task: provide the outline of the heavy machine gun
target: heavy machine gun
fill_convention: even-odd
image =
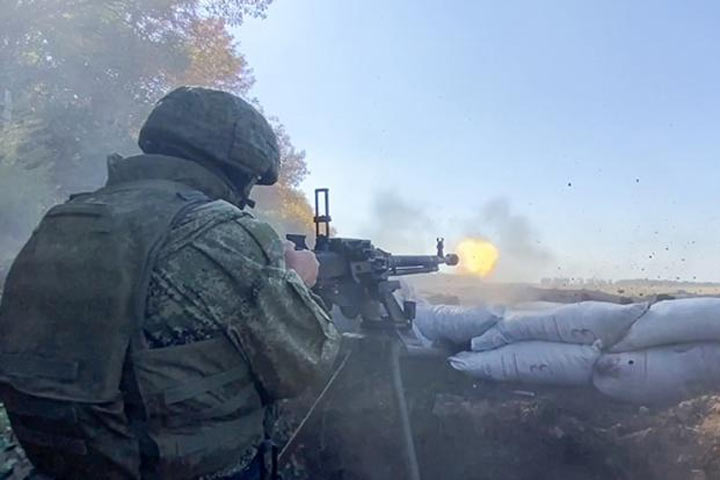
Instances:
[[[331,237],[329,206],[329,189],[315,190],[315,212],[316,242],[313,250],[320,264],[317,284],[313,289],[329,307],[338,306],[345,317],[352,318],[362,317],[364,329],[390,328],[408,328],[414,318],[415,304],[407,300],[401,307],[392,293],[400,288],[400,282],[390,277],[437,272],[440,265],[455,266],[459,260],[456,254],[444,254],[444,239],[437,238],[436,255],[394,255],[374,246],[370,240],[335,237]],[[288,234],[286,238],[295,244],[296,250],[308,249],[305,235]]]
[[[319,262],[319,274],[317,284],[312,289],[330,309],[336,305],[344,316],[351,319],[362,318],[358,332],[342,334],[350,346],[332,375],[293,435],[289,439],[280,454],[281,462],[291,450],[296,437],[339,375],[353,351],[365,342],[369,342],[389,353],[394,395],[402,429],[407,472],[406,478],[410,480],[420,480],[419,470],[405,396],[400,365],[400,356],[428,350],[417,347],[418,342],[411,330],[416,311],[416,303],[407,299],[401,304],[393,293],[402,287],[400,282],[392,277],[437,272],[441,265],[455,266],[460,259],[454,254],[444,254],[444,239],[438,237],[435,255],[395,255],[374,246],[371,240],[336,237],[331,236],[329,205],[329,189],[315,189],[315,231],[316,241],[313,250]],[[290,234],[285,237],[294,244],[297,250],[308,249],[305,235]]]

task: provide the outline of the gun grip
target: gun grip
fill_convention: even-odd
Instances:
[[[295,245],[295,250],[307,250],[309,249],[306,243],[306,235],[298,234],[287,234],[286,239],[291,242]]]

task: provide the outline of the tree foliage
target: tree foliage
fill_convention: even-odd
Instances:
[[[313,212],[304,195],[299,189],[301,181],[309,174],[304,151],[298,151],[293,145],[286,129],[273,118],[282,164],[281,175],[277,184],[272,187],[256,187],[254,194],[266,217],[278,230],[286,232],[299,232],[312,233]]]
[[[105,155],[113,152],[134,153],[137,132],[153,103],[173,87],[185,84],[201,85],[231,91],[247,98],[254,81],[252,73],[228,29],[247,18],[264,16],[271,0],[0,0],[0,98],[7,89],[13,96],[12,122],[0,126],[0,171],[4,184],[16,177],[28,184],[37,201],[4,202],[0,211],[0,225],[14,231],[12,238],[27,236],[20,223],[6,222],[10,216],[29,216],[34,224],[38,215],[36,205],[44,206],[48,199],[57,200],[72,191],[97,188],[105,178]],[[283,152],[283,165],[280,184],[261,193],[268,215],[275,221],[307,226],[310,209],[297,187],[307,171],[303,152],[296,151],[282,126],[275,122]],[[6,231],[0,238],[0,249],[6,249],[9,238]],[[293,220],[296,214],[305,218],[301,222]]]
[[[244,57],[238,54],[232,37],[227,29],[227,21],[222,18],[203,18],[192,21],[188,28],[188,45],[186,51],[188,63],[174,83],[178,84],[199,85],[211,86],[220,89],[246,94],[254,83],[254,79],[248,67]]]

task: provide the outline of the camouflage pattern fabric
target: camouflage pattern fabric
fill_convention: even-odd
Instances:
[[[110,159],[108,185],[141,179],[159,178],[188,184],[215,200],[193,209],[176,222],[159,252],[149,283],[143,333],[150,349],[174,346],[230,335],[250,365],[262,394],[269,402],[296,395],[324,374],[332,363],[339,347],[339,336],[325,311],[316,303],[298,275],[285,267],[283,242],[270,226],[233,206],[238,196],[227,180],[193,162],[178,158],[158,155]],[[204,479],[224,478],[240,472],[255,454],[255,448],[251,448],[227,468]]]
[[[148,293],[144,335],[151,348],[159,348],[205,340],[225,334],[227,318],[235,317],[241,306],[239,298],[249,286],[229,281],[227,270],[235,268],[242,270],[245,262],[265,263],[265,258],[262,249],[234,219],[207,228],[207,223],[213,221],[213,212],[208,212],[208,206],[203,206],[192,211],[174,228],[164,249],[160,252],[158,262],[151,276]],[[223,249],[235,250],[239,256],[236,266],[218,264],[217,249],[221,244]]]
[[[243,212],[232,203],[238,196],[226,179],[191,161],[160,155],[146,155],[127,159],[113,157],[110,162],[108,186],[139,180],[160,179],[184,183],[205,194],[209,202],[195,207],[175,223],[158,253],[150,279],[146,301],[146,317],[141,329],[150,349],[188,344],[225,335],[237,349],[249,366],[257,388],[268,406],[280,399],[294,396],[322,377],[332,364],[339,347],[339,336],[326,312],[316,303],[298,275],[285,267],[283,242],[268,225]],[[250,462],[256,451],[251,439],[246,451],[227,462],[227,467],[202,479],[214,479],[236,475]],[[27,462],[3,457],[4,475],[19,474],[26,469]],[[258,432],[241,432],[247,438],[262,439],[262,427],[257,425]]]
[[[322,343],[323,338],[334,338],[334,332],[325,313],[310,300],[278,289],[276,301],[281,307],[282,316],[248,300],[253,298],[258,278],[268,264],[279,270],[284,268],[283,246],[276,234],[264,248],[245,230],[247,223],[261,223],[249,216],[241,221],[234,219],[208,226],[217,214],[215,205],[211,204],[192,211],[173,231],[152,274],[147,301],[147,315],[143,331],[150,348],[159,348],[205,340],[226,334],[229,322],[240,329],[248,322],[255,321],[279,324],[289,321],[309,321],[317,323],[316,338],[313,342]],[[333,355],[324,355],[322,350],[303,349],[302,343],[289,336],[275,335],[272,328],[268,328],[266,338],[255,338],[259,348],[281,352],[277,358],[251,365],[267,396],[274,392],[286,392],[290,394],[301,391],[312,379],[307,372],[331,360]],[[200,480],[210,480],[226,478],[239,474],[255,455],[255,448],[251,448],[229,468]],[[286,272],[286,282],[296,284],[285,288],[293,290],[301,281],[294,272]]]
[[[209,339],[232,331],[268,397],[276,399],[297,395],[325,371],[333,360],[338,347],[339,337],[326,312],[315,301],[297,274],[285,268],[283,243],[270,227],[246,214],[241,218],[222,219],[228,208],[227,202],[214,202],[194,209],[173,229],[151,276],[143,334],[152,349]]]
[[[143,334],[150,348],[160,348],[185,344],[231,334],[249,363],[264,397],[272,401],[296,395],[324,374],[332,363],[339,347],[339,336],[326,312],[314,299],[297,274],[285,267],[283,242],[268,225],[239,210],[225,200],[216,200],[189,211],[173,228],[159,254],[149,283]],[[192,185],[212,198],[227,197],[227,191],[216,184],[219,180],[196,170],[181,160],[162,157],[163,166],[154,165],[152,176],[172,179],[179,166],[184,173],[182,181],[192,178]],[[130,180],[139,175],[146,177],[149,171],[136,159],[115,160],[111,176],[115,179]],[[255,456],[254,446],[227,468],[200,480],[228,478],[239,473]]]
[[[258,184],[269,185],[277,182],[280,164],[278,144],[272,128],[265,119],[252,105],[231,93],[199,87],[180,87],[163,97],[153,110],[140,131],[138,144],[145,153],[176,155],[206,161],[218,166],[222,165],[245,173],[250,177],[258,177]]]

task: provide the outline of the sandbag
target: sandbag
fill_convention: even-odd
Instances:
[[[414,321],[423,336],[433,341],[444,340],[460,345],[468,343],[472,338],[480,335],[496,324],[502,314],[502,310],[483,306],[429,305],[418,304],[416,308],[416,316]]]
[[[671,344],[714,341],[720,341],[720,298],[688,298],[662,301],[655,304],[630,328],[625,337],[611,348],[610,352],[624,352]]]
[[[506,314],[505,318],[481,336],[473,339],[471,347],[473,351],[486,351],[519,341],[539,341],[558,342],[587,345],[593,344],[599,340],[602,347],[610,346],[623,336],[627,330],[648,308],[647,302],[624,305],[593,301],[587,301],[534,311],[513,311]]]
[[[566,305],[558,302],[540,301],[530,301],[528,302],[524,302],[518,303],[508,307],[512,311],[536,311],[547,310],[556,308]]]
[[[413,322],[411,327],[413,336],[417,339],[420,346],[428,348],[432,347],[434,342],[430,339],[424,336],[415,322]]]
[[[596,364],[593,376],[593,384],[600,392],[615,399],[633,403],[650,404],[658,404],[679,401],[717,388],[720,384],[720,343],[694,343],[682,345],[659,347],[639,351],[609,354],[603,354]]]
[[[495,350],[483,352],[462,352],[449,358],[450,365],[455,369],[481,379],[505,382],[521,382],[537,384],[571,386],[589,385],[591,381],[594,365],[601,353],[597,346],[576,345],[572,344],[532,341],[512,344]]]

